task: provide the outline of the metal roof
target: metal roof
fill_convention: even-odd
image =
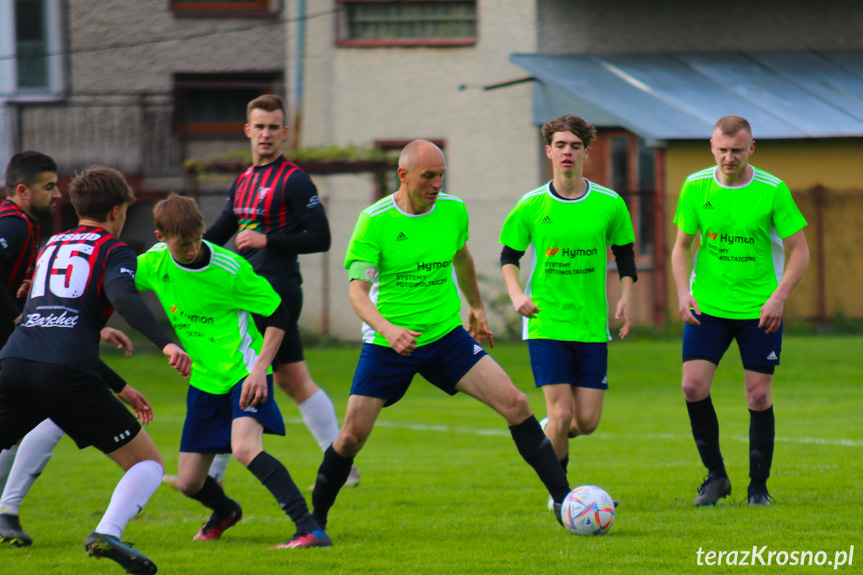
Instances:
[[[513,54],[510,59],[540,81],[534,88],[534,120],[540,124],[561,113],[577,113],[600,126],[621,126],[652,141],[709,138],[714,122],[724,115],[741,115],[750,121],[756,139],[786,139],[863,136],[863,51],[764,51],[757,52],[544,55],[532,54]]]

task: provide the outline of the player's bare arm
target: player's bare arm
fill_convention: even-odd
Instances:
[[[810,261],[810,255],[807,242],[804,234],[801,230],[783,240],[789,252],[789,257],[783,278],[771,296],[761,309],[759,327],[766,328],[766,333],[772,333],[779,330],[784,310],[784,302],[801,279]]]
[[[623,339],[628,335],[631,327],[631,312],[633,293],[633,288],[634,282],[632,277],[624,276],[621,280],[621,296],[616,309],[615,319],[624,321],[624,325],[620,328],[619,333],[620,338]]]
[[[502,273],[513,307],[517,313],[528,318],[535,318],[540,311],[530,296],[526,295],[523,291],[519,277],[520,270],[515,264],[504,264],[502,267]]]
[[[459,287],[468,303],[469,307],[468,318],[468,332],[478,343],[482,344],[484,339],[488,341],[489,347],[494,347],[493,335],[484,310],[484,306],[477,282],[474,260],[466,244],[461,249],[457,251],[453,259],[453,263],[458,280]]]
[[[673,275],[677,289],[679,302],[679,313],[684,322],[693,325],[701,325],[692,313],[693,307],[697,314],[701,314],[697,301],[690,293],[689,284],[691,258],[691,248],[695,236],[678,230],[671,257]]]
[[[162,353],[169,358],[169,365],[176,370],[183,377],[188,380],[191,372],[192,359],[190,357],[184,350],[174,343],[169,343],[162,348]]]
[[[268,388],[266,379],[268,366],[271,365],[282,342],[285,333],[283,329],[268,325],[264,335],[261,351],[251,371],[244,381],[239,402],[241,408],[246,408],[266,401],[268,394]]]
[[[396,326],[383,317],[369,296],[372,284],[363,280],[353,279],[349,285],[349,294],[352,306],[355,312],[360,318],[374,329],[383,335],[392,348],[400,355],[409,356],[417,347],[417,338],[421,336],[420,332]]]

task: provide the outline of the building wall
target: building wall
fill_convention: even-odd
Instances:
[[[179,17],[170,9],[170,1],[102,0],[69,0],[68,23],[71,73],[68,78],[73,95],[83,97],[83,93],[126,92],[169,92],[172,87],[172,74],[176,72],[204,72],[211,73],[280,70],[284,67],[285,32],[278,18],[255,18]],[[120,47],[92,50],[115,45]]]
[[[481,10],[490,3],[480,2],[478,43],[474,46],[453,48],[339,47],[334,46],[335,17],[330,13],[307,20],[303,91],[299,139],[301,145],[369,144],[376,140],[409,140],[417,138],[438,138],[444,140],[448,164],[445,191],[465,199],[471,218],[471,248],[486,296],[505,292],[498,265],[499,250],[498,237],[502,221],[520,196],[540,184],[540,141],[537,128],[531,125],[531,91],[528,83],[486,92],[476,87],[524,77],[524,71],[507,61],[512,52],[532,52],[535,48],[534,2],[530,0],[498,0],[490,10]],[[324,299],[330,303],[331,335],[359,339],[359,324],[348,303],[346,274],[341,265],[358,212],[373,202],[374,187],[370,175],[315,177],[321,196],[326,198],[334,242],[325,262],[320,254],[302,257],[306,302],[302,322],[307,329],[318,329]],[[288,24],[289,93],[292,111],[297,109],[295,81],[297,24]],[[333,0],[307,0],[307,14],[322,14],[333,8]],[[296,0],[286,2],[289,19],[296,18]],[[325,263],[331,280],[327,290],[321,282]],[[472,86],[460,91],[462,83]]]
[[[835,50],[863,48],[863,14],[858,3],[841,0],[825,0],[813,3],[796,0],[761,0],[740,4],[710,4],[688,0],[665,0],[661,2],[645,2],[641,0],[608,0],[601,2],[585,0],[539,0],[537,4],[539,30],[538,52],[549,54],[588,53],[711,51],[816,49]]]

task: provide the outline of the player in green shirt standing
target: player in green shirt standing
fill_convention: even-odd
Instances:
[[[501,259],[502,273],[514,308],[523,318],[523,339],[527,340],[535,384],[544,391],[548,416],[545,429],[565,472],[569,461],[568,438],[592,433],[598,426],[608,385],[607,364],[609,333],[606,286],[607,245],[611,247],[616,258],[621,285],[621,295],[614,318],[625,321],[618,334],[624,339],[630,328],[633,284],[637,279],[633,248],[634,234],[626,203],[617,193],[588,180],[583,175],[583,167],[596,133],[595,127],[578,116],[567,114],[550,120],[542,128],[546,154],[553,166],[553,180],[522,196],[503,224],[500,240],[503,245]],[[519,278],[519,261],[530,245],[535,253],[527,290],[522,290]]]
[[[491,407],[505,418],[520,455],[533,467],[555,501],[559,521],[559,505],[570,489],[552,448],[531,411],[526,396],[514,386],[504,371],[480,346],[484,338],[494,345],[478,287],[473,260],[468,248],[468,215],[462,200],[442,192],[446,161],[439,147],[422,139],[408,144],[400,155],[398,173],[401,183],[399,190],[361,212],[344,261],[350,277],[349,292],[353,309],[363,321],[363,347],[353,381],[344,423],[335,442],[326,450],[313,492],[314,518],[322,528],[326,526],[328,515],[357,455],[370,434],[380,410],[401,400],[417,372],[448,395],[463,391]],[[468,332],[461,326],[459,293],[452,277],[454,267],[460,288],[469,305]]]
[[[172,196],[156,205],[154,212],[156,236],[161,242],[139,257],[136,285],[140,290],[154,290],[181,342],[195,353],[187,400],[187,413],[180,446],[177,486],[183,493],[213,510],[212,516],[195,536],[194,540],[215,540],[242,518],[242,509],[236,501],[229,499],[208,470],[216,453],[232,453],[274,496],[282,509],[296,524],[297,532],[291,540],[274,548],[322,547],[331,545],[329,538],[312,519],[305,500],[283,464],[263,450],[262,434],[285,435],[284,421],[274,399],[271,363],[280,345],[291,317],[267,279],[254,273],[250,264],[240,256],[202,239],[205,227],[202,214],[192,198]],[[251,314],[268,318],[268,326],[262,340]]]
[[[679,228],[672,254],[672,267],[679,298],[679,312],[685,324],[683,339],[683,389],[696,446],[708,473],[694,501],[695,506],[712,505],[732,492],[719,446],[719,425],[709,392],[718,364],[733,339],[737,340],[744,371],[745,395],[750,414],[750,474],[748,505],[767,506],[772,502],[766,486],[771,467],[774,448],[775,422],[770,389],[776,365],[780,362],[784,302],[800,280],[809,262],[809,249],[802,229],[807,224],[794,202],[786,184],[774,176],[748,164],[755,147],[749,122],[740,116],[724,116],[715,125],[710,145],[717,165],[689,175],[682,188],[675,222]],[[697,232],[701,235],[698,253],[692,258],[691,247]],[[787,266],[784,261],[786,247],[789,254]]]

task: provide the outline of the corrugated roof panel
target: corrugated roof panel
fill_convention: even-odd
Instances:
[[[623,126],[650,140],[695,139],[707,137],[715,120],[724,115],[735,114],[746,117],[752,123],[757,139],[863,136],[863,52],[842,51],[828,52],[794,51],[790,52],[576,55],[554,56],[515,54],[510,59],[543,82],[569,95],[573,101],[604,110],[606,119],[613,119],[613,125]],[[534,117],[538,124],[547,121],[548,117]]]
[[[640,79],[647,85],[670,101],[674,101],[677,106],[701,117],[708,127],[707,134],[718,118],[728,115],[737,115],[745,117],[752,123],[759,126],[759,132],[763,131],[787,138],[802,137],[806,135],[803,131],[779,117],[733,92],[725,86],[714,81],[670,55],[658,54],[621,54],[601,57],[606,61],[620,67],[628,73]]]
[[[614,73],[607,67],[587,57],[512,55],[510,59],[547,84],[552,85],[572,95],[573,99],[607,110],[609,116],[618,120],[615,124],[652,139],[666,139],[673,136],[677,129],[703,133],[705,128],[704,120],[661,99],[644,93],[642,88]],[[712,126],[712,122],[707,125],[707,131]]]
[[[678,56],[681,61],[754,104],[779,116],[786,122],[800,129],[809,137],[842,136],[859,135],[863,129],[863,124],[850,115],[775,73],[750,56],[740,53],[711,53],[707,54],[682,54]]]
[[[863,77],[857,77],[832,61],[829,53],[803,52],[758,52],[750,54],[753,58],[779,75],[856,118],[863,121]],[[856,53],[858,59],[863,63],[860,53]]]

